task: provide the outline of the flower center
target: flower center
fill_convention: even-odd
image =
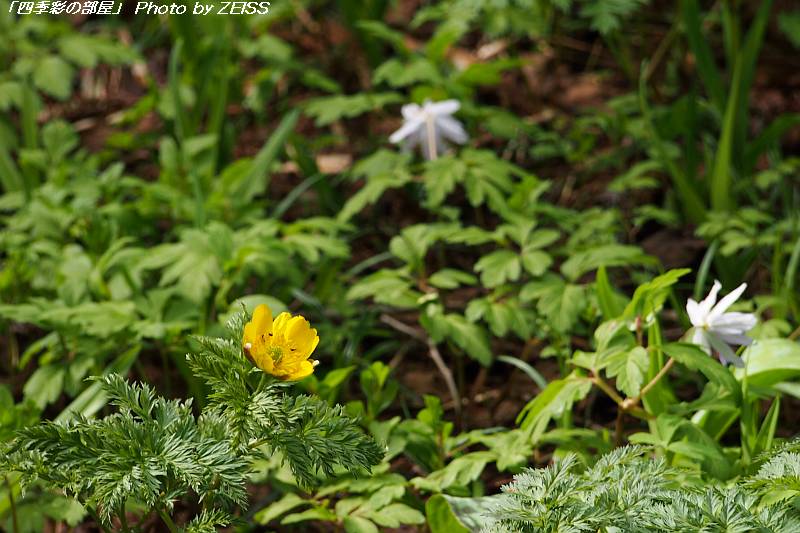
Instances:
[[[283,356],[284,351],[282,347],[273,345],[269,349],[269,354],[275,364],[279,363]]]

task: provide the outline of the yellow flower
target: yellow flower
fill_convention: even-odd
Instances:
[[[287,312],[280,313],[273,321],[272,313],[267,305],[261,304],[256,308],[250,321],[244,326],[243,345],[245,353],[258,368],[282,380],[299,380],[311,374],[319,361],[309,359],[319,341],[316,329],[311,328],[309,322],[302,316],[292,316]]]

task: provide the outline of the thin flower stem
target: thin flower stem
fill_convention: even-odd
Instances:
[[[427,345],[429,355],[441,374],[445,382],[453,400],[457,419],[461,420],[462,400],[452,374],[449,368],[445,363],[435,343],[422,331],[407,325],[387,314],[382,314],[380,320],[391,327],[408,335]]]
[[[788,337],[789,340],[794,340],[800,337],[800,326],[798,326],[795,330],[790,333]]]
[[[669,371],[676,361],[671,357],[667,362],[657,374],[653,379],[642,388],[638,397],[639,399],[646,395]]]
[[[427,142],[429,159],[433,160],[438,158],[436,143],[435,140],[435,133],[434,120],[432,115],[429,112],[426,116]]]

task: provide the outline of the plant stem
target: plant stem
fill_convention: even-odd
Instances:
[[[105,525],[99,517],[96,511],[90,506],[86,506],[87,511],[94,520],[97,526],[102,529],[103,533],[110,533],[109,529]]]
[[[9,492],[9,503],[11,512],[12,522],[13,529],[14,533],[19,533],[19,527],[17,511],[13,493],[13,489],[10,481],[7,475],[5,477],[5,482]]]
[[[652,380],[643,387],[638,397],[639,399],[646,395],[658,382],[671,369],[675,362],[673,358],[670,358],[667,362],[661,369],[653,378]]]
[[[129,533],[130,531],[125,510],[125,505],[123,504],[119,510],[118,515],[120,519],[120,523],[123,531]]]
[[[177,527],[169,515],[162,509],[158,509],[158,513],[162,520],[166,525],[171,533],[180,533]]]
[[[435,139],[435,130],[433,118],[430,114],[427,114],[426,119],[427,136],[428,154],[430,160],[437,159],[438,155],[437,150]]]
[[[618,411],[616,420],[615,425],[615,446],[619,448],[622,444],[622,436],[624,428],[623,419],[625,411],[622,407]]]
[[[589,378],[591,382],[606,393],[616,403],[621,407],[625,400],[609,385],[599,375],[595,374],[593,377]]]
[[[799,337],[800,337],[800,326],[799,326],[793,331],[792,331],[788,337],[788,339],[793,341]]]

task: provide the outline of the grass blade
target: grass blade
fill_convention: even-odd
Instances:
[[[721,75],[713,59],[712,51],[702,32],[702,23],[697,0],[682,0],[681,9],[690,48],[696,59],[698,72],[713,104],[721,114],[725,106],[726,98]]]
[[[279,125],[255,157],[250,169],[237,188],[235,196],[238,202],[246,203],[265,191],[267,182],[265,178],[272,164],[283,147],[289,134],[293,131],[299,117],[299,110],[294,110],[285,116]]]

